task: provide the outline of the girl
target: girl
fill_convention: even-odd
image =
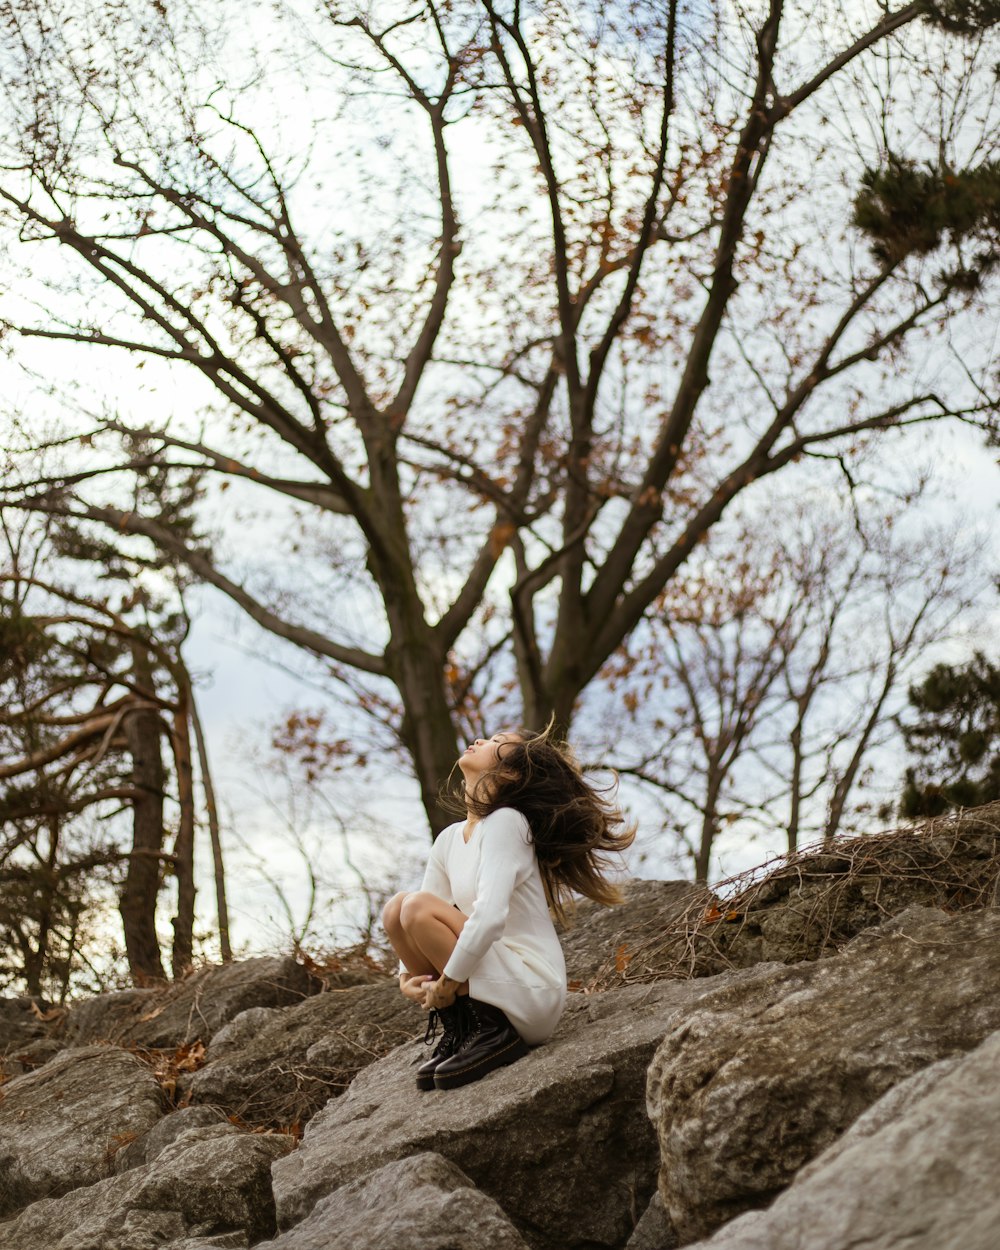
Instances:
[[[571,751],[546,732],[540,734],[518,731],[475,740],[457,761],[463,780],[459,798],[467,818],[444,829],[433,844],[420,892],[395,894],[383,911],[384,927],[400,960],[400,987],[403,994],[430,1012],[427,1041],[432,1040],[439,1020],[445,1033],[431,1057],[417,1069],[418,1089],[447,1089],[473,1082],[498,1067],[512,1062],[552,1035],[567,1000],[565,963],[553,920],[565,921],[565,906],[575,892],[607,905],[622,901],[619,889],[604,878],[610,853],[624,851],[636,834],[617,808],[585,781]]]

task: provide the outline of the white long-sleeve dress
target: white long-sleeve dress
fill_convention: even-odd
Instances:
[[[441,832],[432,847],[421,888],[460,908],[468,917],[443,974],[457,981],[468,980],[471,997],[501,1007],[526,1043],[534,1045],[545,1041],[553,1032],[565,1006],[567,992],[565,960],[548,907],[527,819],[513,808],[499,808],[477,823],[467,843],[464,837],[465,822],[455,823]]]

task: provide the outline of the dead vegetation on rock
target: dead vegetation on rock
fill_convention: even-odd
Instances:
[[[792,856],[778,857],[716,885],[691,894],[683,908],[653,935],[636,943],[622,942],[609,954],[587,988],[605,989],[624,984],[674,978],[702,977],[766,962],[793,963],[833,956],[853,937],[915,905],[955,913],[996,905],[1000,899],[1000,802],[975,810],[939,818],[920,825],[807,848]]]

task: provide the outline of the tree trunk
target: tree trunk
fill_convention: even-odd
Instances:
[[[696,883],[706,885],[709,875],[711,855],[718,829],[718,801],[726,771],[710,763],[708,773],[700,843],[695,857]]]
[[[52,815],[48,823],[50,841],[46,865],[43,871],[44,894],[39,913],[39,926],[35,950],[27,952],[25,964],[25,980],[28,995],[42,996],[42,976],[48,960],[48,944],[58,884],[57,864],[59,841],[59,829],[58,816]]]
[[[208,820],[213,859],[220,951],[222,962],[231,962],[233,957],[230,941],[228,909],[226,894],[225,873],[217,806],[202,725],[192,690],[188,683],[187,694],[198,755],[200,773]]]
[[[400,694],[404,710],[400,733],[404,745],[410,753],[420,789],[421,799],[434,838],[442,829],[455,820],[455,814],[440,802],[439,793],[455,767],[458,756],[457,737],[446,697],[443,674],[443,660],[434,644],[421,638],[412,627],[404,632],[403,625],[390,620],[393,641],[386,652],[393,679]]]
[[[195,826],[190,733],[187,694],[182,683],[178,685],[178,708],[174,715],[172,740],[177,781],[179,806],[179,823],[174,849],[174,869],[177,882],[177,911],[173,923],[172,972],[175,980],[181,978],[191,967],[193,960],[193,938],[195,895],[194,872],[194,830]]]
[[[787,830],[787,851],[790,856],[797,851],[799,830],[801,816],[802,752],[802,717],[797,721],[790,738],[793,759],[790,798],[790,809]]]
[[[160,858],[163,842],[163,798],[165,774],[161,750],[159,714],[153,709],[140,708],[126,714],[123,727],[132,761],[132,784],[137,796],[133,799],[133,845],[119,907],[123,922],[126,949],[130,972],[137,985],[165,978],[155,926],[155,916],[159,885]],[[137,690],[153,697],[151,666],[148,657],[139,645],[132,642],[133,674]]]

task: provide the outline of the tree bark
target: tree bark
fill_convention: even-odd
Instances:
[[[25,983],[29,995],[42,996],[42,976],[48,962],[48,945],[58,884],[57,866],[59,843],[59,818],[53,814],[48,821],[49,847],[45,870],[43,874],[44,888],[44,898],[39,914],[39,926],[35,951],[25,950]]]
[[[137,795],[132,801],[133,817],[133,845],[119,908],[123,922],[126,951],[131,975],[137,985],[165,978],[155,926],[155,916],[159,887],[159,868],[163,842],[163,800],[165,773],[161,749],[161,726],[159,714],[153,709],[141,709],[126,714],[124,730],[132,760],[132,783]],[[137,690],[154,699],[153,681],[149,657],[138,643],[132,641],[133,676]]]
[[[174,849],[174,870],[177,882],[177,911],[172,924],[174,932],[171,963],[174,980],[180,979],[190,968],[193,961],[193,936],[195,897],[194,868],[194,828],[195,824],[188,697],[183,683],[179,683],[177,709],[174,715],[172,739],[179,803],[179,823]]]
[[[212,849],[218,925],[221,958],[224,963],[232,961],[224,864],[217,805],[202,725],[192,690],[188,684],[187,693],[195,739]]]

